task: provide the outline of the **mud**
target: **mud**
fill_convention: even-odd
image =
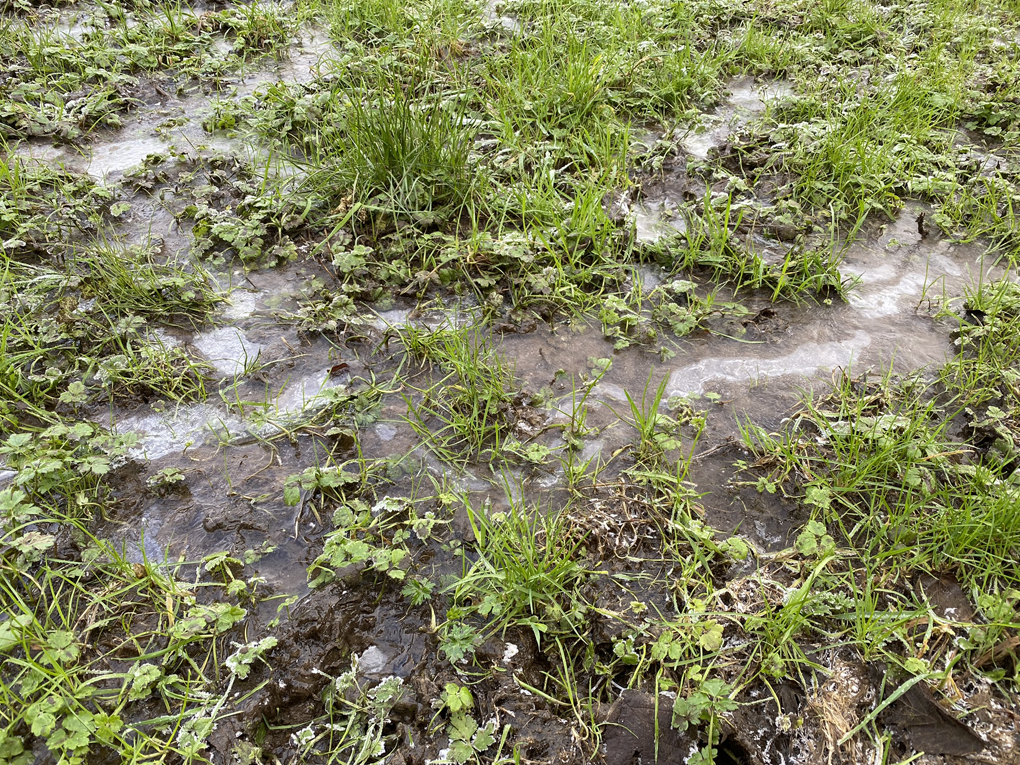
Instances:
[[[536,440],[555,450],[564,448],[555,425],[566,421],[573,385],[590,375],[596,359],[612,359],[612,365],[588,398],[590,435],[579,457],[608,465],[606,476],[611,478],[623,463],[613,456],[630,447],[635,431],[619,419],[629,415],[627,393],[636,398],[666,378],[668,395],[688,398],[707,420],[704,434],[683,447],[694,456],[690,475],[709,524],[749,537],[764,549],[783,548],[804,519],[793,503],[734,484],[733,463],[745,457],[739,427],[746,419],[774,431],[795,411],[803,391],[823,391],[837,374],[923,373],[942,364],[951,351],[953,322],[931,315],[938,305],[951,307],[991,273],[979,247],[952,244],[934,235],[922,240],[916,232],[917,206],[908,206],[897,219],[874,230],[849,250],[843,270],[861,280],[847,304],[761,304],[758,314],[768,318],[746,328],[737,325],[717,334],[704,331],[675,342],[675,357],[664,362],[640,346],[617,352],[596,325],[542,325],[528,334],[504,334],[499,347],[526,391],[551,390],[552,397]],[[150,406],[107,409],[96,417],[117,430],[140,435],[133,456],[149,460],[153,471],[172,465],[185,470],[192,493],[198,479],[207,503],[221,503],[207,478],[193,473],[196,459],[238,463],[218,485],[225,490],[260,495],[236,477],[251,474],[240,463],[263,465],[266,491],[312,463],[314,450],[281,462],[280,454],[293,448],[279,440],[297,423],[311,420],[327,403],[322,394],[332,388],[344,391],[353,379],[371,372],[384,374],[397,360],[384,338],[388,329],[411,323],[426,327],[473,322],[475,308],[454,303],[447,310],[415,311],[401,307],[381,312],[365,326],[369,340],[343,349],[321,336],[309,336],[279,322],[277,316],[299,296],[315,269],[297,265],[249,274],[232,290],[209,329],[174,337],[214,368],[220,390],[205,402],[153,411]],[[400,460],[412,474],[417,466],[497,508],[522,497],[544,504],[565,478],[561,469],[494,474],[484,466],[448,466],[419,445],[400,396],[390,395],[382,400],[377,421],[362,428],[359,439],[365,457]],[[248,521],[165,521],[165,507],[156,506],[142,520],[149,555],[165,545],[193,554],[217,549],[229,540],[223,533]],[[273,541],[296,537],[290,509],[262,507],[263,518],[276,518],[288,531]],[[295,560],[290,555],[264,561],[263,574],[276,581]],[[634,277],[650,292],[665,275],[647,267]],[[351,366],[336,378],[329,370],[341,360]],[[208,512],[227,517],[238,510],[231,506]],[[212,538],[205,537],[210,523],[221,532]],[[251,442],[268,440],[273,445],[253,447]]]
[[[284,504],[281,488],[288,477],[326,461],[390,460],[394,495],[427,474],[476,503],[507,510],[523,503],[554,507],[566,480],[563,467],[495,471],[487,465],[448,465],[423,446],[408,421],[407,401],[421,395],[391,378],[406,360],[392,337],[394,327],[471,326],[481,313],[470,301],[451,301],[430,311],[402,304],[367,316],[350,336],[302,331],[289,318],[321,269],[300,260],[271,271],[214,270],[211,277],[228,298],[206,327],[167,335],[210,366],[208,400],[187,404],[118,403],[93,410],[92,420],[139,437],[118,496],[118,513],[104,521],[132,560],[199,560],[209,553],[273,547],[257,567],[269,595],[301,597],[280,628],[274,667],[251,682],[271,681],[249,701],[244,716],[226,724],[212,742],[225,762],[246,730],[262,725],[263,747],[285,762],[297,755],[288,728],[318,716],[325,684],[355,663],[364,683],[399,676],[409,691],[388,722],[387,745],[395,763],[423,763],[440,756],[430,722],[444,683],[458,680],[449,662],[441,662],[430,607],[409,608],[394,584],[372,573],[310,593],[305,575],[329,522],[309,506]],[[885,224],[874,224],[847,251],[840,272],[859,281],[846,303],[774,303],[765,295],[740,296],[750,314],[662,344],[674,355],[666,361],[655,346],[617,350],[595,322],[539,324],[530,332],[505,334],[498,346],[527,395],[547,394],[533,421],[522,424],[522,440],[567,453],[561,431],[578,390],[602,358],[612,362],[587,399],[589,434],[579,458],[605,466],[605,483],[618,479],[633,438],[628,401],[666,381],[666,392],[706,419],[700,439],[689,426],[682,433],[698,510],[710,525],[748,538],[764,551],[786,548],[805,519],[796,504],[740,484],[734,463],[745,458],[740,427],[746,420],[777,431],[805,394],[825,390],[836,375],[930,374],[951,354],[954,317],[967,293],[1000,272],[981,246],[956,244],[922,225],[931,210],[913,202]],[[16,150],[40,162],[65,165],[122,190],[133,206],[122,233],[128,238],[163,241],[168,256],[183,257],[189,238],[165,207],[143,193],[126,191],[129,173],[152,155],[173,153],[258,155],[259,149],[236,139],[209,136],[201,127],[212,101],[197,90],[163,96],[133,115],[124,129],[100,134],[80,148],[28,140]],[[523,761],[589,762],[592,742],[576,740],[578,726],[523,687],[546,684],[553,669],[529,632],[487,637],[476,655],[500,669],[473,688],[482,717],[513,725]],[[858,694],[840,687],[804,698],[788,687],[769,699],[764,688],[751,689],[761,702],[732,716],[720,743],[719,763],[810,762],[819,749],[802,734],[778,727],[782,715],[808,714],[842,695],[864,708],[865,673],[861,667],[844,668],[830,656],[835,683],[856,681]],[[703,741],[671,728],[671,699],[626,687],[622,674],[602,695],[608,702],[599,756],[609,765],[686,762]],[[733,133],[791,93],[790,83],[741,79],[727,83],[728,95],[696,131],[670,137],[692,161],[707,162]],[[935,740],[948,756],[980,752],[982,740],[918,688],[890,706],[884,720],[916,748]],[[324,34],[312,31],[285,58],[237,78],[228,97],[244,96],[274,82],[307,83],[327,69],[333,46]],[[666,177],[629,208],[639,243],[657,243],[684,231],[682,181]],[[624,510],[598,520],[617,531],[611,566],[655,533],[641,512]],[[946,618],[969,607],[953,583],[932,578],[916,585]],[[592,624],[594,658],[609,660],[619,624]],[[355,414],[334,406],[339,396],[378,389],[378,405]],[[507,35],[522,33],[522,24],[489,2],[484,21]],[[182,471],[184,482],[172,492],[158,494],[145,481],[167,467]],[[647,266],[635,269],[631,280],[646,294],[672,274]],[[437,545],[423,553],[450,570],[461,563]],[[595,592],[608,611],[626,608],[630,596]],[[646,592],[643,601],[668,610],[672,600],[663,592]],[[453,523],[452,539],[470,542],[472,529],[461,519]],[[257,613],[262,626],[277,614],[270,600]],[[651,133],[639,139],[646,147],[663,139]],[[617,494],[606,505],[625,506]],[[994,158],[975,156],[983,168]]]
[[[626,689],[612,706],[608,715],[603,740],[604,754],[606,765],[630,765],[641,762],[659,762],[679,765],[686,762],[699,748],[696,740],[673,729],[672,724],[672,706],[674,699],[669,696],[662,696],[657,700],[653,695]]]
[[[202,124],[213,113],[217,99],[230,100],[249,95],[266,86],[277,83],[305,84],[321,75],[335,49],[328,35],[315,27],[306,28],[285,55],[254,67],[231,78],[219,78],[216,91],[210,96],[204,87],[193,83],[178,88],[152,81],[144,87],[147,100],[129,116],[122,129],[97,131],[86,140],[75,144],[53,143],[43,139],[28,139],[14,148],[17,154],[51,165],[61,165],[73,171],[87,173],[99,181],[116,182],[151,156],[186,153],[199,157],[219,153],[264,161],[266,155],[259,155],[256,148],[240,140],[210,134]],[[81,35],[87,30],[76,22],[67,22]],[[223,55],[230,53],[230,43],[224,39]]]

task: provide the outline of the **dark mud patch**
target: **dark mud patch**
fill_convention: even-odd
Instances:
[[[883,723],[902,732],[909,747],[901,747],[906,755],[911,751],[922,751],[930,755],[967,756],[983,751],[986,747],[985,742],[965,724],[952,715],[937,702],[928,688],[920,683],[912,686],[897,698],[887,697],[883,702],[890,702],[882,714]]]
[[[609,709],[602,738],[603,755],[606,765],[633,765],[644,762],[657,762],[678,765],[685,763],[698,749],[696,741],[672,728],[673,698],[661,695],[657,700],[654,695],[634,690],[625,690]]]

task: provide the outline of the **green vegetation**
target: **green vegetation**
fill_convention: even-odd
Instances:
[[[0,763],[359,763],[688,762],[934,762],[983,750],[987,761],[1009,761],[1020,686],[1020,292],[1014,271],[1020,254],[1020,23],[1017,2],[642,0],[306,0],[294,5],[105,0],[42,4],[0,3],[0,541]],[[805,380],[835,346],[880,355],[886,374],[845,364],[826,386]],[[905,269],[912,305],[867,289],[885,267]],[[927,332],[949,350],[938,364],[913,365]],[[862,346],[837,330],[855,322]]]

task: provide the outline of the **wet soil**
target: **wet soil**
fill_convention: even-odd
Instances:
[[[388,341],[388,328],[410,324],[427,327],[471,321],[474,306],[459,301],[429,315],[400,305],[357,327],[357,340],[303,331],[283,318],[321,273],[314,263],[299,261],[268,271],[223,270],[212,275],[228,298],[208,327],[164,335],[210,365],[211,395],[200,404],[121,403],[91,412],[92,419],[118,432],[137,432],[133,474],[125,473],[116,514],[106,519],[110,534],[123,539],[132,560],[201,559],[206,553],[275,547],[257,566],[269,594],[301,597],[276,633],[281,641],[271,669],[251,683],[271,681],[212,741],[224,762],[253,726],[263,725],[261,747],[286,763],[295,753],[288,728],[318,716],[327,679],[349,669],[353,655],[365,683],[397,675],[411,691],[393,712],[386,737],[395,763],[424,763],[440,755],[430,721],[444,682],[458,679],[439,653],[429,608],[410,608],[383,576],[366,575],[314,593],[306,588],[306,568],[319,550],[328,521],[303,506],[286,506],[281,490],[286,478],[329,458],[391,460],[399,467],[392,491],[398,495],[420,468],[493,508],[510,508],[503,475],[484,465],[448,465],[423,446],[409,423],[404,390],[381,383],[377,407],[358,422],[334,412],[331,392],[358,393],[391,378],[403,359]],[[952,243],[917,222],[930,210],[912,202],[886,223],[872,224],[848,250],[840,272],[859,281],[846,303],[774,303],[763,296],[743,297],[749,315],[668,342],[672,357],[664,361],[656,348],[636,346],[617,351],[595,320],[557,321],[500,337],[498,349],[531,395],[547,391],[528,439],[558,451],[575,381],[589,378],[598,358],[613,361],[588,398],[590,430],[580,454],[607,466],[601,480],[608,484],[619,477],[635,435],[626,420],[628,400],[666,379],[666,396],[684,398],[706,421],[697,441],[689,432],[683,448],[693,456],[689,479],[706,522],[770,551],[787,547],[805,519],[796,504],[741,484],[735,462],[746,458],[740,434],[743,421],[776,431],[797,411],[802,395],[825,390],[836,375],[931,374],[952,352],[953,317],[967,293],[998,272],[979,245]],[[570,763],[601,757],[610,765],[654,761],[683,763],[703,741],[671,727],[671,699],[614,684],[599,751],[576,738],[578,728],[564,710],[545,703],[517,681],[540,687],[552,669],[528,632],[489,637],[475,655],[497,670],[473,688],[482,717],[513,725],[523,761]],[[211,101],[199,91],[160,98],[136,112],[121,131],[98,134],[82,148],[28,141],[17,151],[43,163],[65,165],[121,189],[133,207],[123,226],[124,237],[159,239],[177,256],[186,257],[187,232],[177,229],[174,217],[144,193],[128,190],[124,180],[149,156],[177,150],[248,155],[257,150],[236,140],[210,136],[200,127]],[[762,703],[744,707],[723,727],[718,763],[821,762],[817,733],[839,716],[825,706],[864,707],[872,684],[861,666],[848,666],[835,654],[826,661],[833,674],[806,697],[789,688],[750,690]],[[884,721],[911,746],[955,758],[982,750],[981,738],[917,686],[886,709]],[[788,83],[731,81],[728,98],[694,132],[672,137],[694,161],[706,161],[734,130],[789,93]],[[677,209],[680,178],[648,183],[630,210],[639,242],[655,242],[685,230]],[[232,93],[242,96],[276,80],[302,83],[314,77],[329,42],[312,33],[290,57],[238,81]],[[520,469],[509,481],[530,501],[547,505],[564,483],[563,469]],[[944,613],[970,607],[951,584],[934,579],[919,585]],[[157,497],[144,481],[166,468],[180,469],[185,481],[170,494]],[[669,275],[654,267],[643,267],[631,276],[648,292]],[[521,26],[491,4],[488,23],[512,34]],[[801,731],[781,726],[789,719],[817,717]],[[336,424],[358,434],[357,443],[328,432]],[[829,743],[843,763],[859,755]],[[469,538],[471,528],[455,523],[453,537]],[[275,604],[259,611],[264,624],[275,615]],[[1000,709],[987,713],[989,726],[1007,715]],[[608,634],[594,651],[612,651]]]

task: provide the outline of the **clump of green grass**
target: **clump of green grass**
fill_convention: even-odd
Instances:
[[[165,343],[145,329],[146,318],[193,326],[202,321],[221,298],[213,293],[203,273],[157,261],[149,249],[125,250],[107,245],[76,249],[62,266],[30,266],[8,261],[0,280],[0,292],[10,308],[3,320],[0,338],[4,351],[5,408],[10,416],[26,403],[36,419],[50,420],[44,412],[58,404],[75,408],[103,396],[161,395],[175,400],[204,398],[207,365],[192,358],[183,348]]]
[[[246,610],[229,600],[199,600],[192,587],[154,564],[132,564],[109,545],[89,535],[84,526],[39,512],[30,530],[4,532],[4,547],[19,554],[5,554],[3,564],[3,620],[0,624],[0,651],[5,657],[0,683],[4,711],[0,715],[0,738],[6,763],[30,763],[39,749],[72,762],[100,750],[125,761],[141,756],[165,756],[169,751],[185,760],[202,756],[208,735],[225,709],[232,685],[276,643],[271,637],[247,647],[247,653],[232,651],[226,664],[233,667],[222,686],[208,662],[223,648],[218,645],[246,615]],[[54,552],[55,537],[40,530],[54,523],[75,529],[85,544],[78,552]]]
[[[960,351],[952,362],[944,367],[941,375],[944,383],[969,405],[975,406],[993,400],[1008,412],[1020,399],[1020,381],[1018,377],[1018,362],[1020,358],[1020,346],[1013,328],[1020,311],[1020,291],[1012,279],[1005,277],[980,286],[968,296],[965,309],[966,320],[961,322],[956,341]]]
[[[400,214],[433,211],[438,214],[448,207],[454,220],[484,196],[484,172],[468,163],[474,136],[464,113],[454,103],[416,98],[401,87],[384,87],[379,80],[368,80],[350,84],[334,93],[336,98],[343,99],[343,110],[336,116],[342,121],[343,131],[330,131],[329,137],[317,143],[317,168],[308,182],[316,188],[331,188],[337,202],[346,194],[352,195],[352,201]]]
[[[200,268],[173,262],[159,257],[155,248],[142,246],[128,247],[112,244],[87,248],[67,258],[66,266],[80,281],[80,298],[100,302],[108,311],[157,318],[166,326],[201,322],[223,298],[209,289],[210,276]]]
[[[270,637],[225,653],[227,635],[241,637],[235,629],[248,614],[238,601],[253,594],[242,576],[237,587],[185,581],[182,565],[129,561],[124,551],[91,533],[92,521],[109,507],[112,481],[133,439],[111,435],[86,422],[60,422],[40,430],[22,430],[6,437],[0,449],[6,468],[14,473],[0,495],[0,648],[4,660],[0,675],[0,757],[11,765],[32,762],[41,751],[73,763],[99,751],[122,761],[171,753],[186,761],[200,756],[237,680],[243,679],[276,641]],[[218,663],[226,657],[226,673],[220,676]]]
[[[796,420],[797,427],[783,435],[771,435],[750,425],[746,431],[747,443],[763,465],[774,465],[765,480],[768,486],[796,492],[818,517],[839,526],[846,540],[900,572],[914,569],[951,570],[967,588],[992,592],[1020,584],[1014,553],[1020,543],[1020,516],[1015,511],[1019,491],[1011,471],[1018,460],[1009,444],[1012,440],[1010,405],[988,408],[989,418],[980,418],[970,409],[999,394],[982,385],[1000,379],[991,367],[983,378],[974,373],[954,395],[939,399],[930,388],[918,383],[894,385],[889,379],[867,385],[847,377],[829,397],[809,404]],[[981,454],[985,449],[949,437],[949,425],[966,410],[974,422],[1000,435],[1002,449]],[[952,362],[945,368],[948,374],[980,365]]]
[[[581,540],[571,534],[566,514],[534,508],[512,507],[509,513],[497,513],[485,508],[475,509],[467,505],[468,516],[475,539],[475,557],[465,555],[463,573],[449,592],[460,624],[448,623],[444,628],[447,634],[461,632],[466,618],[474,614],[484,619],[487,630],[504,631],[510,625],[531,630],[539,644],[547,632],[570,632],[583,621],[585,610],[577,589],[582,585],[585,572],[578,558],[581,551]],[[464,641],[451,641],[447,653],[454,661]]]
[[[442,377],[423,391],[420,400],[407,398],[411,424],[444,460],[455,463],[470,460],[492,459],[502,453],[504,444],[511,438],[515,416],[514,407],[519,391],[512,368],[500,357],[488,338],[474,328],[422,330],[410,326],[401,330],[400,337],[409,353],[437,369]]]

